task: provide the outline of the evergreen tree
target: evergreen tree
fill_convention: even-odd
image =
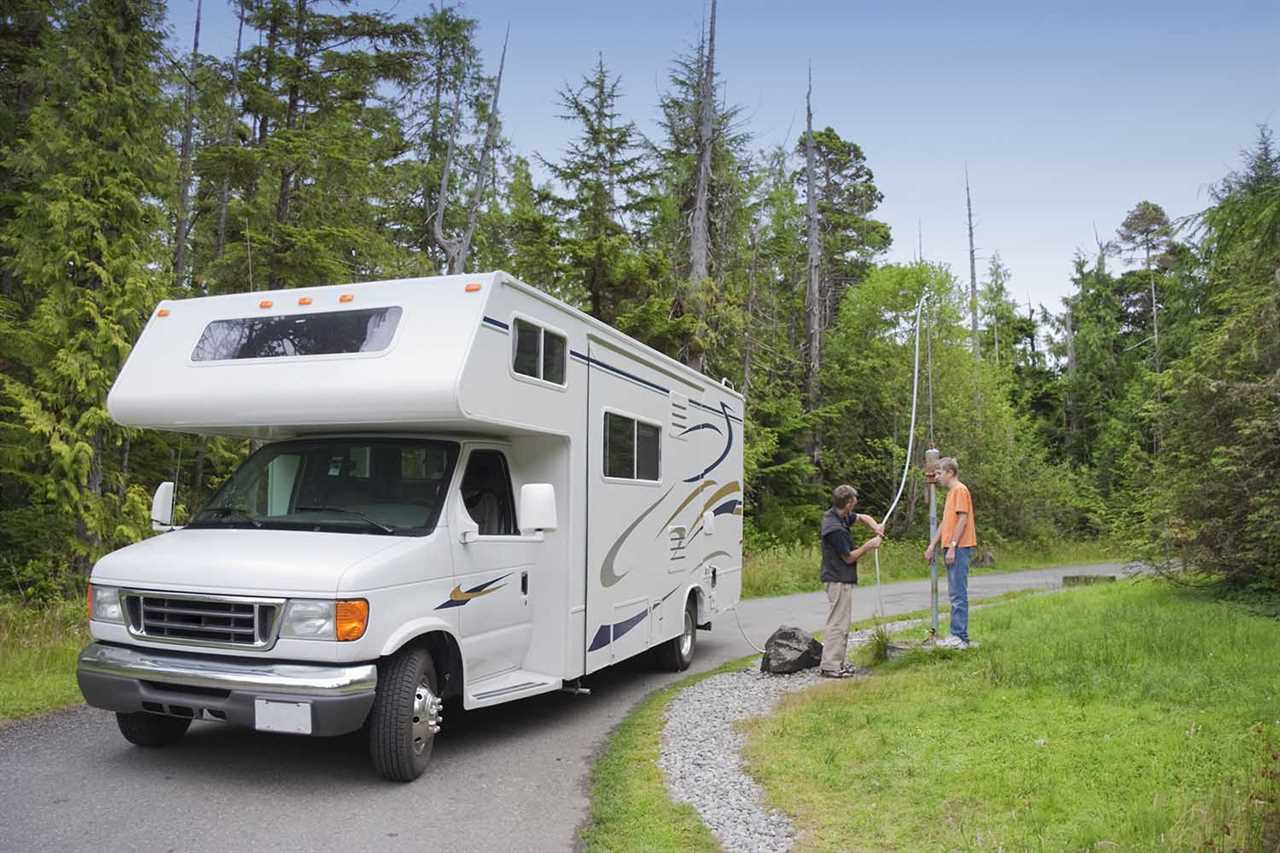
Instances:
[[[29,314],[4,316],[0,330],[19,366],[2,375],[6,414],[41,445],[41,454],[10,461],[8,474],[18,473],[37,512],[47,520],[43,534],[73,530],[69,545],[75,565],[83,569],[103,550],[139,536],[146,496],[129,488],[129,434],[111,421],[105,409],[106,394],[148,315],[166,290],[161,233],[166,220],[157,200],[167,196],[174,180],[174,161],[157,117],[165,111],[156,66],[160,55],[163,7],[154,0],[86,0],[67,6],[29,64],[36,101],[27,115],[28,135],[8,151],[4,168],[24,186],[0,232],[10,271],[23,288],[36,295]],[[21,526],[5,523],[6,533],[12,538]]]
[[[539,157],[566,192],[551,199],[565,220],[566,233],[564,243],[569,285],[585,291],[591,314],[612,323],[619,314],[641,301],[660,264],[655,256],[638,251],[632,235],[657,204],[649,191],[653,175],[644,155],[639,149],[638,133],[633,122],[622,121],[617,109],[620,78],[610,76],[602,55],[592,71],[578,87],[566,87],[560,92],[561,118],[576,125],[578,134],[569,144],[563,159],[558,164]]]

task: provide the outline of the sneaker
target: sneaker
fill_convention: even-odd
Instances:
[[[854,673],[848,669],[843,669],[835,671],[831,671],[820,669],[818,674],[822,677],[831,678],[850,678]]]
[[[957,649],[966,647],[967,643],[954,635],[950,635],[945,638],[937,641],[936,646],[940,648]]]

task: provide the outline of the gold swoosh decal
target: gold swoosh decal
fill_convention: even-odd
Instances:
[[[714,480],[705,480],[685,498],[667,520],[660,527],[658,531],[655,535],[655,539],[667,529],[670,524],[694,499],[698,495],[706,489],[717,484]]]
[[[507,584],[503,584],[472,592],[464,592],[459,585],[455,585],[448,598],[453,601],[465,602],[489,594],[503,588]]]

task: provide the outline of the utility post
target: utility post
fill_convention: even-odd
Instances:
[[[936,536],[938,528],[936,498],[936,486],[940,456],[939,449],[930,448],[925,451],[925,477],[929,508],[930,542]],[[937,640],[939,625],[939,600],[937,555],[936,550],[930,563],[931,626],[929,641]]]

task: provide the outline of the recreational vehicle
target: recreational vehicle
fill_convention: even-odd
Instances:
[[[139,746],[160,746],[180,739],[193,719],[218,720],[273,732],[331,736],[366,729],[373,765],[382,776],[407,782],[424,772],[447,699],[471,710],[577,685],[581,677],[647,651],[673,671],[690,665],[698,631],[739,600],[741,582],[743,399],[741,395],[502,272],[223,295],[162,302],[154,311],[108,396],[108,412],[123,426],[255,439],[259,446],[182,527],[173,526],[174,484],[161,484],[152,503],[153,526],[164,532],[101,558],[90,576],[91,644],[78,658],[78,682],[88,704],[116,712],[122,735]]]

